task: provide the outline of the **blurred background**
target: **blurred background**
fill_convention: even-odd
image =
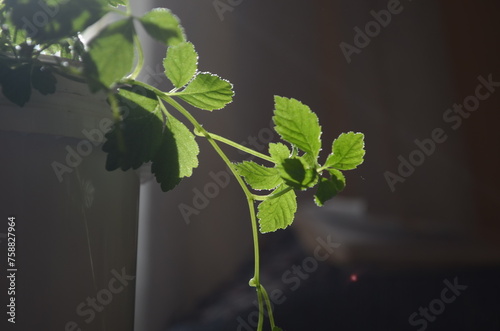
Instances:
[[[329,151],[331,141],[344,131],[364,132],[367,152],[363,166],[347,173],[347,189],[321,209],[313,206],[310,193],[300,194],[298,217],[291,229],[261,236],[263,263],[263,283],[269,292],[276,291],[275,307],[277,324],[285,330],[500,330],[500,255],[499,180],[495,170],[500,162],[498,126],[500,99],[499,1],[403,0],[284,1],[214,0],[150,1],[133,4],[138,14],[157,6],[169,8],[178,16],[200,56],[199,69],[218,74],[235,84],[235,101],[223,110],[195,114],[207,129],[264,152],[268,143],[279,139],[270,126],[274,95],[297,98],[318,114],[323,130],[323,158]],[[202,149],[199,169],[172,192],[162,194],[156,182],[144,174],[141,190],[138,267],[135,323],[137,331],[184,330],[252,330],[255,322],[255,294],[247,285],[253,263],[250,227],[245,199],[233,179],[227,184],[224,166],[205,142],[200,140]],[[166,50],[149,41],[148,64],[142,78],[151,84],[169,90],[161,64]],[[246,156],[226,149],[233,161],[243,161]],[[182,214],[187,205],[192,212]]]

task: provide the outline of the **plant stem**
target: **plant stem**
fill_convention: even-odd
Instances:
[[[144,64],[144,53],[140,42],[138,38],[137,33],[134,32],[133,38],[134,40],[134,44],[136,45],[137,53],[137,63],[135,67],[133,72],[128,76],[129,79],[133,79],[134,80],[137,78],[141,71]]]
[[[219,146],[216,141],[217,140],[256,156],[261,157],[265,157],[264,159],[274,163],[274,161],[265,155],[254,151],[220,136],[208,132],[203,127],[188,111],[168,94],[147,84],[131,79],[124,79],[121,83],[141,86],[153,92],[161,99],[168,103],[183,115],[193,126],[196,135],[205,137],[230,170],[242,189],[246,197],[249,210],[252,229],[252,233],[254,250],[254,274],[252,278],[249,282],[250,286],[255,287],[257,292],[259,307],[259,319],[257,331],[262,331],[264,315],[264,301],[266,301],[269,313],[269,319],[272,325],[274,325],[274,320],[268,296],[264,288],[260,283],[260,269],[259,234],[255,209],[255,201],[266,199],[252,194],[241,177],[237,172],[233,164]],[[274,197],[272,194],[266,198]]]
[[[257,293],[259,306],[259,317],[258,322],[257,331],[261,331],[263,327],[264,317],[264,306],[263,295],[261,290],[261,286],[260,284],[255,288],[257,289]]]
[[[270,300],[267,292],[263,286],[261,286],[262,293],[264,298],[269,315],[269,319],[271,327],[272,330],[275,326],[275,323],[274,318],[272,312],[272,308]]]
[[[257,293],[259,305],[259,318],[257,330],[261,331],[263,327],[264,313],[264,302],[265,298],[269,299],[265,290],[260,283],[260,257],[259,250],[258,229],[255,208],[255,200],[253,195],[237,172],[232,163],[224,152],[220,148],[215,140],[214,136],[203,128],[191,114],[177,102],[169,96],[163,93],[162,92],[161,98],[176,109],[192,123],[197,133],[203,135],[208,141],[226,164],[241,187],[247,199],[251,222],[254,248],[254,275],[250,282],[251,286],[255,286]],[[270,322],[274,325],[274,319],[268,302]],[[230,141],[219,136],[215,135],[215,136],[228,142]]]
[[[281,191],[267,195],[258,195],[254,194],[253,196],[254,200],[260,201],[264,201],[264,200],[276,198],[292,190],[293,188],[289,186],[288,187]]]
[[[250,213],[254,230],[254,237],[257,237],[258,232],[257,229],[255,213],[253,194],[251,193],[246,185],[238,174],[232,163],[224,152],[220,148],[209,132],[205,130],[189,112],[177,102],[172,98],[162,93],[161,98],[172,106],[182,114],[188,121],[192,123],[195,128],[195,130],[202,134],[209,142],[222,159],[226,164],[240,185],[248,201]],[[254,240],[256,257],[258,263],[258,241]],[[258,264],[256,264],[257,270],[258,272]],[[258,282],[258,275],[256,280]]]
[[[108,91],[107,96],[108,94],[108,99],[110,103],[112,111],[112,114],[115,122],[119,122],[121,114],[120,113],[119,108],[118,101],[114,93]],[[125,141],[123,135],[121,131],[117,131],[117,142],[119,150],[125,150]]]
[[[223,137],[216,134],[209,132],[210,136],[215,140],[219,141],[235,148],[247,153],[255,156],[272,163],[276,162],[270,157],[266,155],[253,150],[235,142]]]

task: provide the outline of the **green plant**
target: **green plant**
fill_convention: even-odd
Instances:
[[[39,0],[6,0],[0,3],[0,18],[2,25],[0,40],[0,82],[4,96],[21,107],[28,101],[33,88],[46,95],[56,91],[57,73],[86,82],[93,92],[102,91],[106,93],[115,122],[102,149],[107,153],[106,166],[108,170],[137,168],[146,162],[152,162],[152,170],[163,191],[171,191],[184,177],[189,177],[197,166],[199,149],[195,137],[204,137],[232,172],[247,199],[253,238],[255,260],[254,275],[249,284],[256,289],[259,306],[258,330],[262,330],[266,308],[271,328],[277,331],[268,295],[259,278],[259,234],[283,229],[292,224],[297,207],[296,192],[316,188],[315,203],[321,206],[345,187],[345,178],[341,171],[353,169],[362,163],[365,152],[363,134],[351,132],[342,134],[332,143],[331,152],[323,163],[319,163],[319,154],[322,146],[321,131],[317,116],[305,105],[294,99],[276,96],[273,120],[276,131],[284,142],[269,144],[268,154],[263,154],[208,131],[197,120],[179,101],[202,110],[212,111],[224,108],[233,98],[232,84],[216,75],[198,70],[198,56],[193,45],[187,41],[178,19],[168,9],[155,9],[139,17],[133,16],[126,0],[45,0],[42,7]],[[171,91],[165,92],[136,79],[143,65],[141,45],[136,33],[136,24],[142,25],[148,34],[168,47],[164,62],[165,74],[174,87]],[[122,18],[106,26],[84,45],[80,33],[109,12],[119,13]],[[233,147],[261,159],[267,166],[251,161],[232,163],[222,149],[220,143]],[[55,15],[43,25],[28,24],[26,18],[36,17],[41,10]],[[47,64],[39,60],[41,54],[58,55],[56,64]],[[118,10],[115,5],[124,5],[125,11]],[[260,194],[261,189],[269,194]]]

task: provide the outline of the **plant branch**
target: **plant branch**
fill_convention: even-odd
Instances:
[[[240,150],[244,152],[255,156],[272,163],[276,163],[275,162],[271,157],[251,149],[235,142],[223,137],[216,134],[209,132],[210,136],[215,140],[219,141],[230,146]],[[194,133],[199,135],[198,132]]]
[[[144,64],[144,54],[141,43],[140,42],[137,35],[134,30],[134,35],[133,39],[136,46],[137,52],[137,63],[135,67],[133,72],[127,77],[134,80],[137,78],[141,71]]]
[[[203,135],[209,142],[228,167],[238,182],[244,193],[247,199],[252,228],[252,233],[254,248],[254,275],[250,282],[251,285],[255,286],[258,294],[259,310],[259,316],[258,331],[261,331],[263,326],[263,315],[264,305],[263,296],[261,292],[260,277],[260,259],[257,222],[254,202],[255,204],[254,195],[249,190],[241,177],[237,172],[233,164],[222,150],[209,132],[205,130],[189,112],[176,101],[172,98],[164,93],[162,93],[161,98],[172,106],[177,110],[191,122],[198,133]]]
[[[114,120],[117,124],[120,120],[121,115],[119,109],[118,101],[115,94],[111,92],[108,92],[108,100],[109,100]],[[125,150],[125,140],[121,131],[117,131],[117,138],[118,148],[121,150]]]
[[[266,304],[267,309],[270,323],[271,329],[274,329],[275,325],[271,303],[267,292],[263,286],[261,286],[261,288],[264,300]]]
[[[259,284],[256,288],[257,292],[259,307],[259,317],[258,322],[257,331],[262,331],[264,319],[264,306],[263,295],[261,289],[261,285]]]
[[[289,186],[284,189],[284,190],[274,193],[267,195],[254,195],[253,194],[254,200],[259,201],[264,201],[264,200],[276,198],[282,195],[287,193],[293,189],[293,188]]]

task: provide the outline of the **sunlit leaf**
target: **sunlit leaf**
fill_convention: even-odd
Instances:
[[[88,45],[88,53],[84,56],[85,72],[90,82],[90,86],[93,91],[99,90],[101,88],[109,88],[129,73],[132,69],[134,58],[134,51],[133,38],[135,31],[132,19],[123,19],[109,25],[100,32]]]
[[[216,75],[208,73],[200,73],[191,81],[183,91],[177,92],[174,94],[176,95],[188,103],[195,107],[206,110],[215,110],[220,109],[232,101],[234,93],[232,89],[232,84]]]
[[[321,128],[319,124],[317,116],[311,111],[309,107],[303,104],[299,100],[275,96],[275,109],[273,119],[275,125],[275,129],[280,135],[282,139],[293,144],[303,151],[311,155],[315,161],[321,148]]]
[[[349,170],[354,169],[363,162],[365,153],[364,146],[364,135],[361,133],[347,132],[349,133],[342,133],[333,143],[332,148],[332,152],[327,159],[325,166],[342,170]]]
[[[291,153],[288,147],[285,145],[281,143],[273,143],[269,144],[269,153],[270,155],[277,164],[279,164],[284,160],[290,157]]]
[[[257,217],[259,218],[260,232],[263,233],[273,232],[279,229],[284,229],[292,224],[297,207],[296,196],[294,190],[288,190],[287,192],[276,197],[266,199],[266,200],[259,204]],[[272,194],[278,194],[288,189],[286,185],[282,185],[275,190]]]
[[[244,177],[246,182],[254,189],[259,190],[268,190],[273,189],[280,185],[283,181],[280,176],[279,172],[277,168],[271,168],[260,165],[254,162],[248,161],[243,162],[235,165],[238,174]]]
[[[180,88],[187,84],[194,76],[197,70],[198,56],[192,43],[184,42],[174,46],[169,47],[164,62],[165,74],[176,88]]]

